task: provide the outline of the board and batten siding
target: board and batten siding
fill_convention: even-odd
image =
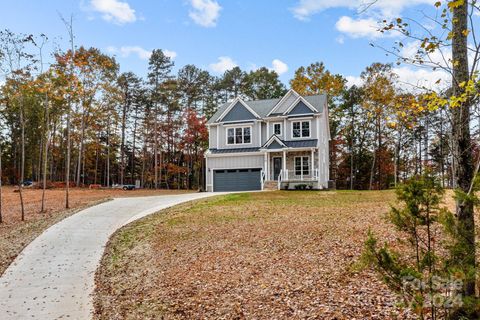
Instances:
[[[209,148],[217,148],[217,125],[212,125],[210,126],[209,127]]]
[[[218,144],[217,148],[220,149],[251,147],[259,147],[261,146],[259,138],[260,131],[260,127],[261,123],[257,121],[249,123],[243,123],[235,125],[229,125],[219,124],[217,127],[217,134],[219,134],[218,139]],[[227,145],[227,129],[234,127],[242,127],[245,126],[252,126],[251,135],[251,144],[239,144]],[[216,145],[216,140],[215,143]]]
[[[213,181],[213,171],[219,169],[231,169],[254,168],[259,168],[263,169],[264,165],[264,156],[262,152],[257,155],[244,155],[240,154],[230,155],[225,155],[220,157],[216,156],[211,156],[207,157],[207,166],[206,170],[207,180],[207,191],[213,191],[212,185]]]
[[[319,131],[317,130],[318,124],[318,120],[320,116],[316,116],[312,117],[298,118],[290,118],[286,120],[286,128],[284,128],[285,131],[284,136],[284,140],[301,140],[301,138],[293,138],[292,135],[292,130],[293,122],[298,121],[306,121],[310,120],[310,138],[304,138],[307,139],[317,139],[319,138],[317,132]]]

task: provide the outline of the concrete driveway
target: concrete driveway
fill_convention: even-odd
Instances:
[[[67,218],[48,229],[26,247],[0,278],[0,319],[90,319],[93,308],[92,295],[94,288],[94,276],[108,240],[114,231],[126,224],[140,218],[166,208],[185,202],[221,194],[223,193],[196,193],[188,194],[131,198],[120,198],[88,208]]]

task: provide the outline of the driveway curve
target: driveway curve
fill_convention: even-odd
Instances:
[[[194,193],[188,194],[131,198],[118,198],[81,211],[61,221],[48,229],[28,245],[4,273],[0,279],[0,311],[1,319],[89,319],[93,310],[93,300],[91,295],[94,289],[94,277],[109,237],[119,228],[133,221],[166,208],[185,202],[222,194],[224,193]]]

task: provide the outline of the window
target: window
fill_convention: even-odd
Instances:
[[[298,157],[295,157],[295,175],[299,176],[302,175],[308,175],[310,174],[309,161],[309,157],[307,156],[302,156]]]
[[[247,127],[243,128],[243,143],[247,144],[250,143],[251,143],[251,129],[250,127]]]
[[[310,137],[310,121],[296,121],[292,123],[292,137],[295,138]]]
[[[228,128],[227,131],[227,145],[240,144],[250,144],[251,142],[251,127],[237,127],[233,128]]]
[[[275,135],[282,135],[282,124],[280,123],[274,123],[273,126],[273,130]]]

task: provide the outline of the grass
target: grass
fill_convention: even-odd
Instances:
[[[403,319],[412,316],[396,307],[396,298],[375,275],[366,270],[358,271],[352,268],[359,259],[368,228],[382,234],[387,241],[396,237],[392,228],[385,223],[383,217],[395,197],[392,191],[340,191],[332,192],[302,191],[278,191],[272,192],[234,194],[196,201],[171,208],[133,223],[119,230],[111,239],[96,275],[95,319],[115,319],[242,318],[271,319],[273,314],[278,319],[314,317],[325,319],[367,318],[372,319]]]

